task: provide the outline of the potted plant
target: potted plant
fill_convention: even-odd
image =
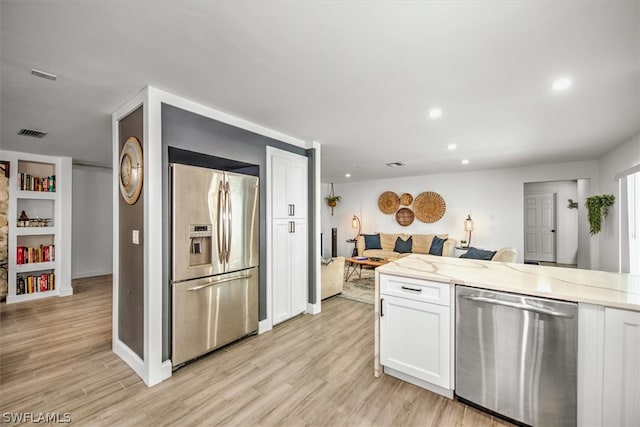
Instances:
[[[608,195],[604,194],[602,195],[596,195],[587,198],[585,205],[587,209],[589,223],[590,225],[590,234],[595,235],[601,231],[602,222],[608,213],[608,208],[614,204],[615,196],[610,194]]]
[[[341,197],[334,194],[334,187],[332,182],[331,185],[331,189],[330,194],[326,197],[325,198],[325,202],[326,200],[327,204],[331,209],[331,213],[333,216],[333,210],[341,200]]]
[[[325,199],[328,205],[328,206],[333,208],[336,207],[338,202],[340,202],[341,198],[341,196],[326,196]]]
[[[467,240],[460,240],[461,247],[467,247]]]

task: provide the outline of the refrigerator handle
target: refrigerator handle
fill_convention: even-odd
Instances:
[[[225,191],[225,201],[227,205],[227,237],[226,235],[227,241],[226,247],[225,254],[226,252],[225,258],[227,263],[229,262],[230,256],[232,237],[232,205],[230,191],[229,183],[227,181]]]
[[[218,259],[224,259],[223,236],[222,208],[223,188],[223,184],[220,180],[218,188],[217,214],[217,224],[216,237],[218,252]]]

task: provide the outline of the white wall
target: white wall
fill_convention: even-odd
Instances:
[[[331,217],[329,208],[323,204],[322,229],[325,237],[324,248],[330,248],[331,226],[338,227],[338,255],[350,256],[353,245],[344,241],[356,234],[351,227],[352,214],[357,214],[362,220],[362,232],[369,233],[378,231],[387,232],[424,233],[448,233],[450,237],[459,240],[464,237],[463,221],[469,213],[475,222],[471,245],[491,249],[498,249],[505,246],[514,246],[518,251],[518,262],[523,261],[523,207],[524,183],[531,182],[589,179],[593,182],[598,182],[598,165],[596,161],[561,163],[527,167],[409,177],[361,182],[335,184],[335,194],[342,196],[342,201],[335,210],[335,215]],[[436,223],[426,224],[416,220],[409,227],[403,227],[396,223],[394,215],[381,214],[377,206],[378,196],[385,191],[393,191],[399,194],[407,192],[415,196],[424,191],[435,191],[444,197],[447,208],[444,217]],[[329,192],[327,184],[323,184],[324,196]]]
[[[640,163],[640,133],[629,140],[603,156],[598,162],[600,179],[598,192],[593,194],[612,194],[617,198],[614,204],[609,210],[609,214],[603,225],[601,233],[593,238],[598,238],[600,250],[599,254],[599,265],[601,270],[617,272],[619,268],[620,251],[619,244],[619,216],[620,196],[618,187],[618,183],[615,179],[615,175]]]
[[[568,199],[578,202],[578,195],[577,180],[568,180],[566,181],[557,181],[533,183],[525,183],[524,190],[524,194],[541,193],[556,193],[557,206],[556,215],[556,262],[566,264],[577,264],[578,256],[578,211],[586,209],[583,204],[576,209],[570,209],[567,207],[569,203]]]
[[[77,278],[108,274],[112,274],[112,196],[112,170],[95,167],[79,166],[73,165],[72,214],[73,221],[72,230],[72,278]]]

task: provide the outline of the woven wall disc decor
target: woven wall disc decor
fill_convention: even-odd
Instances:
[[[407,193],[403,193],[400,197],[400,204],[403,206],[410,206],[413,201],[413,197],[411,194]]]
[[[416,218],[421,221],[427,223],[432,223],[437,221],[442,218],[446,210],[446,205],[442,196],[437,193],[429,191],[421,193],[414,199],[413,206]]]
[[[387,191],[382,193],[379,197],[378,202],[378,206],[381,212],[387,214],[391,214],[395,213],[398,208],[400,203],[400,199],[396,193],[389,191]]]
[[[407,226],[411,224],[414,220],[414,213],[411,209],[407,208],[401,208],[395,213],[396,221],[402,226]]]

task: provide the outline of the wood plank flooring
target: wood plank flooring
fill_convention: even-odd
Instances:
[[[275,327],[273,331],[246,339],[181,368],[169,380],[149,389],[127,365],[111,352],[111,276],[74,280],[74,295],[0,306],[0,422],[12,424],[6,414],[29,413],[36,418],[42,414],[69,414],[74,425],[154,425],[323,426],[454,426],[458,425],[487,426],[509,424],[484,413],[385,375],[377,379],[373,377],[373,306],[336,297],[323,302],[321,315],[303,315]]]

